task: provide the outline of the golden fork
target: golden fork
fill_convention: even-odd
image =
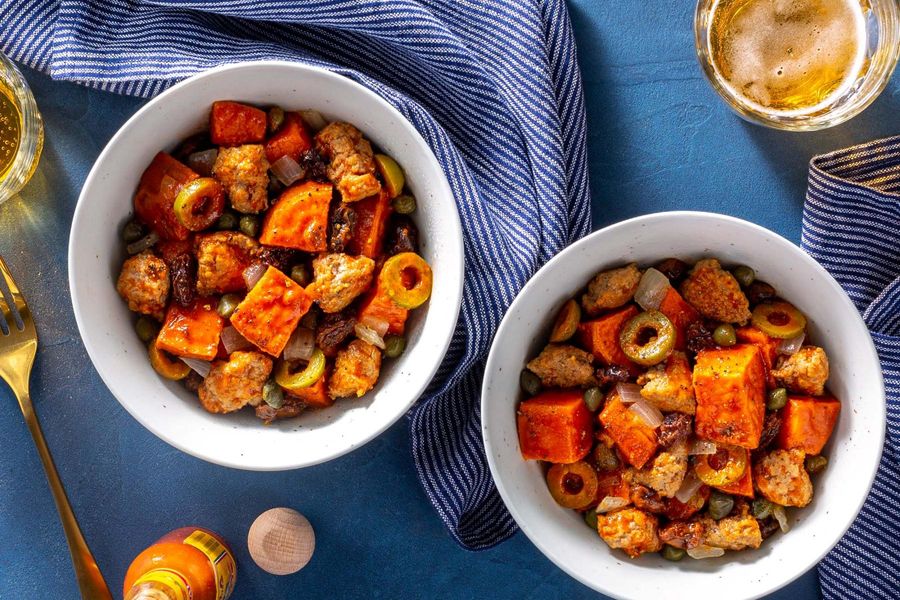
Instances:
[[[5,380],[16,396],[42,462],[67,539],[78,583],[83,600],[113,600],[110,592],[81,532],[58,475],[31,401],[29,391],[29,380],[37,349],[37,334],[30,311],[5,262],[0,256],[0,378]]]

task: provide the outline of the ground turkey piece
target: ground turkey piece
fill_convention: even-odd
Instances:
[[[738,282],[730,272],[724,270],[716,259],[705,259],[697,262],[681,286],[681,292],[685,300],[700,312],[703,316],[723,322],[745,324],[750,318],[749,303]]]
[[[805,453],[797,449],[785,450],[777,449],[765,455],[753,465],[753,481],[760,493],[767,499],[779,505],[786,506],[804,507],[811,501],[813,490],[811,480],[804,466]]]
[[[641,273],[636,264],[629,264],[628,266],[599,273],[592,279],[588,285],[587,293],[582,297],[582,305],[587,313],[592,316],[596,315],[605,310],[621,307],[632,299],[641,279]]]
[[[640,393],[642,397],[662,411],[668,412],[675,411],[693,415],[696,411],[696,403],[692,379],[692,371],[686,355],[681,352],[673,352],[665,362],[653,367],[638,378],[637,383],[643,386]]]
[[[379,377],[382,356],[378,348],[367,342],[358,339],[351,342],[346,349],[339,351],[335,360],[333,372],[328,382],[328,394],[332,399],[354,397],[360,397],[373,388]]]
[[[545,387],[554,387],[567,388],[593,384],[595,381],[593,365],[593,354],[569,345],[548,344],[540,354],[526,365],[529,370],[538,375]]]
[[[829,365],[827,355],[822,348],[814,346],[803,346],[794,354],[782,359],[777,368],[773,370],[773,374],[778,384],[795,392],[817,396],[824,394],[824,387],[829,375]]]
[[[661,497],[673,497],[679,489],[687,472],[688,464],[688,459],[686,442],[682,442],[667,451],[662,451],[647,465],[642,469],[634,471],[633,479],[635,483],[646,485],[658,492]]]
[[[336,313],[347,307],[350,303],[370,286],[374,270],[374,261],[366,256],[353,257],[346,254],[334,253],[320,256],[312,261],[315,280],[306,289],[312,295],[325,313]]]
[[[238,212],[255,214],[264,211],[268,206],[269,164],[265,156],[264,146],[256,144],[249,144],[240,146],[220,148],[213,170],[214,177],[225,187],[232,206]]]
[[[246,285],[243,278],[243,271],[249,266],[251,259],[251,251],[259,245],[255,240],[243,234],[229,231],[222,231],[200,236],[197,245],[198,275],[197,280],[197,291],[201,296],[245,290]]]
[[[263,387],[272,370],[273,364],[272,360],[259,352],[249,352],[237,351],[232,353],[227,361],[216,361],[212,364],[209,375],[205,378],[199,389],[200,404],[208,411],[214,413],[226,413],[238,410],[247,405],[256,406],[262,401]]]
[[[643,553],[660,551],[661,543],[658,534],[658,519],[653,515],[638,509],[627,508],[613,512],[597,515],[597,526],[600,537],[613,549],[621,549],[632,558],[636,558]]]
[[[745,504],[739,514],[721,519],[716,521],[709,517],[702,517],[698,520],[702,524],[704,531],[703,544],[728,550],[742,550],[748,548],[758,548],[761,544],[763,539],[758,521],[749,514],[748,508]]]
[[[381,185],[375,175],[376,169],[373,153],[370,143],[364,139],[360,131],[351,124],[334,121],[321,130],[316,136],[316,147],[321,154],[330,160],[327,170],[327,175],[340,193],[343,202],[354,202],[380,193]]]
[[[166,264],[162,259],[155,256],[148,250],[128,259],[124,262],[117,284],[117,290],[132,311],[161,318],[165,309],[170,287],[169,270]]]

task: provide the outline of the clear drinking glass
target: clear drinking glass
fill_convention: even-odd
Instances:
[[[713,87],[736,113],[748,121],[783,130],[813,130],[827,128],[846,121],[866,108],[885,88],[900,58],[900,2],[896,0],[698,0],[695,16],[695,42],[700,64]]]
[[[43,146],[43,127],[42,120],[33,96],[23,76],[15,66],[7,57],[0,53],[0,204],[16,194],[29,180],[36,169]]]

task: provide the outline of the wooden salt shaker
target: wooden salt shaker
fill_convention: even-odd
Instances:
[[[286,575],[294,573],[303,568],[311,559],[315,545],[315,535],[312,526],[304,516],[296,511],[288,508],[273,508],[261,514],[253,523],[248,533],[248,548],[252,558],[261,569],[275,575]]]

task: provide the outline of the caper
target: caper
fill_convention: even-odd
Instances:
[[[686,550],[677,547],[666,544],[661,552],[661,556],[666,560],[676,562],[682,560],[686,554]]]
[[[268,110],[268,127],[270,133],[274,133],[280,128],[284,121],[285,115],[284,111],[281,107],[275,106]]]
[[[598,470],[605,472],[610,472],[616,470],[619,466],[619,460],[616,454],[613,450],[602,443],[598,443],[593,452],[593,458]]]
[[[395,335],[391,335],[384,338],[385,346],[385,356],[392,358],[396,358],[403,354],[406,344],[405,337]]]
[[[783,408],[787,402],[787,390],[784,388],[777,388],[770,391],[768,395],[768,400],[766,406],[768,410],[777,410]]]
[[[300,264],[293,267],[290,275],[291,279],[305,288],[310,282],[310,275],[306,265]]]
[[[541,392],[542,384],[540,378],[534,373],[527,369],[523,369],[520,375],[520,385],[523,391],[529,396],[534,396]]]
[[[751,285],[755,279],[755,272],[751,267],[744,265],[740,265],[733,270],[732,274],[742,287],[747,287]]]
[[[239,223],[238,218],[234,213],[230,212],[224,212],[219,218],[219,219],[215,227],[219,230],[233,230],[237,228]]]
[[[250,237],[255,237],[258,235],[260,224],[259,218],[252,215],[244,215],[240,217],[239,224],[239,228],[241,232]]]
[[[135,323],[135,330],[139,338],[142,342],[147,343],[155,339],[160,329],[160,325],[156,321],[149,317],[141,315]]]
[[[588,409],[592,412],[596,412],[603,401],[603,392],[597,387],[592,387],[584,391],[583,398]]]
[[[136,220],[132,220],[125,224],[122,230],[122,238],[125,243],[130,244],[135,242],[144,237],[145,233],[144,227]]]
[[[731,324],[721,324],[713,331],[713,340],[717,345],[726,347],[735,345],[737,341],[735,329]]]
[[[734,499],[729,495],[716,490],[712,492],[709,500],[708,511],[709,515],[712,519],[717,520],[724,518],[730,513],[734,505]]]
[[[598,527],[598,523],[597,514],[593,509],[588,509],[584,514],[584,521],[588,527],[592,529],[596,532]]]
[[[284,403],[284,392],[274,379],[270,379],[263,385],[263,399],[271,408],[278,409],[282,407]]]
[[[241,300],[239,296],[235,294],[226,294],[221,297],[217,307],[217,313],[224,319],[230,319]]]
[[[759,498],[754,500],[751,506],[751,514],[757,519],[762,520],[771,516],[774,504],[765,498]]]
[[[410,214],[416,211],[417,205],[415,198],[413,196],[404,194],[393,199],[392,206],[395,213],[402,214]]]
[[[825,469],[828,461],[826,457],[821,455],[812,455],[805,458],[805,467],[808,473],[813,474],[819,473]]]

